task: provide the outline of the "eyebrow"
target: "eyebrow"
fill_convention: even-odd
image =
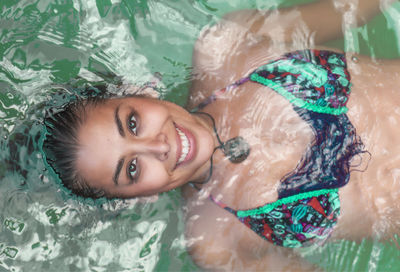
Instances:
[[[123,128],[122,123],[119,117],[119,110],[120,106],[119,104],[115,111],[114,116],[115,121],[117,126],[118,131],[121,136],[121,137],[125,137],[125,133]],[[125,160],[126,159],[122,158],[118,161],[116,168],[116,170],[113,176],[113,181],[117,186],[118,184],[118,178],[119,176]]]
[[[116,170],[113,176],[113,180],[116,185],[118,185],[118,178],[119,176],[124,163],[124,158],[122,158],[118,161],[117,165]]]
[[[122,137],[125,137],[125,133],[123,128],[122,123],[119,117],[119,110],[120,106],[118,106],[115,111],[115,112],[114,116],[115,120],[119,133]]]

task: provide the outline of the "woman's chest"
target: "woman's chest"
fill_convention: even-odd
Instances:
[[[230,162],[221,151],[216,151],[214,156],[215,164],[211,184],[211,193],[216,196],[222,197],[221,201],[233,208],[240,209],[254,208],[276,200],[278,187],[283,177],[294,170],[304,154],[306,149],[313,140],[313,133],[308,124],[299,117],[288,101],[268,88],[254,83],[247,83],[235,91],[219,99],[204,109],[215,118],[217,131],[222,142],[237,136],[243,137],[250,147],[250,154],[246,160],[238,164]]]

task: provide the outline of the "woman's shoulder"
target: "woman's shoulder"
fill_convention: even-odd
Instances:
[[[243,71],[247,64],[243,62],[245,57],[250,59],[254,52],[255,47],[263,46],[264,54],[268,52],[271,44],[268,37],[258,35],[251,31],[235,20],[231,19],[232,16],[229,14],[223,17],[220,21],[213,25],[204,27],[195,43],[193,54],[193,66],[195,74],[197,73],[220,74],[222,70],[226,72],[221,74],[227,78],[231,74]]]
[[[233,244],[237,242],[233,235],[235,231],[234,222],[235,218],[231,218],[230,214],[225,212],[207,199],[201,200],[197,199],[193,201],[188,201],[187,207],[185,236],[187,241],[187,249],[195,263],[203,268],[210,269],[222,268],[229,271],[225,265],[229,264],[231,257],[237,253],[238,245]]]
[[[243,74],[243,64],[235,65],[244,51],[251,52],[251,50],[245,48],[244,41],[248,39],[249,34],[241,27],[232,21],[222,20],[213,25],[204,27],[195,43],[192,58],[192,63],[193,67],[191,93],[189,104],[196,105],[206,97],[212,94],[213,91],[223,88],[235,79]]]
[[[231,214],[222,209],[207,198],[202,200],[197,196],[192,196],[187,204],[186,225],[186,229],[185,233],[188,251],[196,264],[205,269],[233,271],[236,270],[257,270],[264,269],[273,263],[268,257],[275,254],[280,251],[275,245],[263,240],[241,223]],[[266,263],[269,259],[269,264]]]

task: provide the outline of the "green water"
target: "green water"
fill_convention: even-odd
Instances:
[[[180,194],[177,190],[161,195],[159,201],[145,204],[132,201],[93,202],[72,197],[60,187],[56,178],[45,168],[40,151],[42,120],[46,109],[64,104],[75,93],[82,93],[83,86],[108,83],[110,92],[121,93],[114,87],[119,84],[143,84],[159,74],[162,78],[158,88],[162,98],[184,105],[190,78],[193,43],[202,27],[217,20],[219,16],[229,11],[245,8],[272,8],[279,4],[290,5],[306,1],[279,1],[165,0],[161,1],[147,0],[40,0],[32,1],[0,0],[0,7],[0,172],[0,226],[0,271],[198,271],[185,250]],[[322,248],[304,251],[304,257],[330,271],[400,271],[400,253],[394,241],[382,242],[366,240],[359,244],[347,241],[331,243]],[[399,4],[384,15],[378,16],[366,27],[354,29],[347,33],[346,40],[335,41],[329,44],[355,50],[377,57],[393,58],[399,56],[398,48],[400,8]]]

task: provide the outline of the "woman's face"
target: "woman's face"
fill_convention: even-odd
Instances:
[[[208,169],[209,163],[215,144],[212,131],[199,116],[189,114],[186,110],[172,103],[148,98],[133,97],[129,98],[110,99],[103,103],[87,108],[85,121],[78,131],[79,150],[76,165],[78,171],[91,187],[103,189],[109,197],[129,197],[155,194],[173,189],[199,177]]]

